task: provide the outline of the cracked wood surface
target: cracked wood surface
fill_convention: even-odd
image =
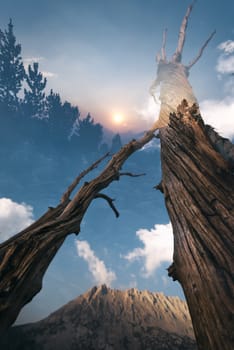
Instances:
[[[183,288],[189,308],[199,349],[204,350],[232,350],[234,346],[233,332],[234,290],[233,282],[234,278],[233,253],[234,203],[234,177],[229,164],[214,148],[207,137],[206,128],[196,108],[188,108],[186,104],[180,106],[178,113],[171,116],[169,126],[160,130],[162,171],[163,177],[159,189],[164,192],[166,206],[173,226],[174,242],[174,252],[173,263],[168,270],[169,274],[174,280],[178,280]]]

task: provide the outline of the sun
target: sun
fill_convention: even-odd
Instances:
[[[122,124],[124,120],[124,116],[122,114],[118,113],[117,113],[113,115],[113,122],[116,124]]]

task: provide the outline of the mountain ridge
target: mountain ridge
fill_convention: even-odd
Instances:
[[[5,338],[3,344],[5,350],[37,350],[41,349],[46,350],[58,349],[69,350],[77,349],[88,350],[96,349],[111,350],[159,350],[163,349],[174,350],[196,350],[193,330],[186,302],[176,297],[167,297],[162,293],[157,293],[139,290],[135,288],[128,289],[123,291],[109,288],[105,285],[92,288],[60,308],[41,321],[21,326],[17,326],[10,329]]]

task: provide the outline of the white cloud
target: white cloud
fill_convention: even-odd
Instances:
[[[33,221],[33,208],[25,203],[20,204],[15,202],[8,198],[0,198],[0,241],[3,242],[14,234],[19,232],[26,227],[30,225]]]
[[[234,73],[234,55],[227,56],[225,55],[221,55],[218,59],[218,61],[216,67],[217,72],[223,74],[229,74]]]
[[[229,78],[225,81],[224,90],[226,94],[226,96],[231,96],[234,101],[234,78],[233,76],[231,77],[227,77]]]
[[[39,62],[45,59],[46,58],[39,56],[41,57],[28,57],[23,59],[23,62],[28,65],[30,64],[30,65],[35,62]]]
[[[228,41],[223,42],[218,45],[218,49],[222,50],[223,51],[227,54],[232,53],[234,52],[234,41],[230,40],[226,40]]]
[[[137,236],[144,246],[143,248],[136,248],[123,257],[131,262],[137,260],[143,260],[143,267],[142,272],[144,277],[150,277],[160,265],[164,262],[171,262],[173,255],[173,239],[172,226],[170,223],[163,225],[156,225],[153,229],[149,230],[145,229],[141,229],[136,232]]]
[[[96,257],[94,252],[90,247],[89,243],[87,241],[83,241],[77,240],[76,243],[77,250],[79,257],[82,257],[88,264],[89,271],[90,271],[93,277],[95,282],[99,285],[104,284],[110,286],[113,281],[116,280],[116,273],[111,270],[106,268],[104,261],[101,260],[97,257]]]
[[[226,97],[222,99],[205,100],[200,103],[200,108],[202,116],[205,122],[209,124],[215,128],[218,133],[225,137],[230,138],[234,137],[234,80],[230,73],[234,73],[234,41],[228,40],[223,42],[218,45],[218,49],[222,51],[221,55],[219,57],[217,62],[216,69],[219,74],[219,78],[225,78],[224,86],[224,90],[226,94]]]
[[[137,110],[136,111],[140,118],[144,121],[147,128],[152,126],[152,125],[158,118],[161,104],[159,99],[157,104],[151,95],[143,105],[142,107]]]
[[[24,64],[26,71],[28,67],[28,65],[33,65],[34,62],[38,63],[45,60],[45,57],[39,56],[37,57],[28,57],[23,59]],[[58,74],[48,71],[44,71],[40,72],[42,73],[44,77],[49,78],[54,78],[58,77]]]
[[[221,100],[206,100],[200,103],[201,114],[205,122],[205,123],[209,124],[215,128],[218,133],[225,137],[230,138],[234,137],[234,98],[230,97],[226,97],[225,99]]]
[[[218,49],[222,51],[221,55],[219,56],[218,61],[216,67],[217,72],[221,74],[229,74],[234,73],[234,54],[233,56],[234,50],[234,41],[230,40],[226,40],[228,41],[223,42],[218,45]]]
[[[54,78],[58,77],[58,74],[46,71],[42,71],[43,76],[47,78],[53,78],[54,76]]]

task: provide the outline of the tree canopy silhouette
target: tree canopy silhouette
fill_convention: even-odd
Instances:
[[[22,82],[25,76],[25,72],[24,67],[22,60],[21,53],[21,45],[16,43],[16,38],[13,31],[13,26],[11,18],[8,25],[8,29],[4,31],[0,30],[0,101],[1,105],[7,109],[14,110],[14,111],[18,109],[19,100],[18,99],[18,94],[22,86]]]
[[[82,151],[93,153],[96,153],[99,148],[100,147],[103,135],[103,129],[101,124],[97,123],[95,123],[94,119],[89,112],[86,117],[82,119],[81,118],[77,118],[74,128],[72,139],[73,143],[74,141],[78,148]]]
[[[28,71],[26,75],[26,81],[29,89],[24,88],[24,100],[23,102],[25,111],[27,116],[41,118],[45,117],[46,112],[46,108],[45,89],[47,81],[43,76],[41,72],[39,72],[39,64],[35,61],[32,66],[30,64],[28,67]]]
[[[34,62],[28,66],[27,72],[25,71],[21,55],[21,45],[16,42],[16,38],[14,33],[12,20],[10,20],[7,30],[4,31],[0,30],[0,118],[2,126],[0,132],[1,140],[5,144],[10,141],[6,134],[7,129],[15,140],[27,142],[34,146],[36,150],[45,153],[59,153],[62,148],[64,151],[73,150],[81,154],[97,154],[99,150],[103,135],[102,126],[94,121],[90,114],[82,119],[78,107],[73,105],[68,101],[63,101],[59,93],[53,91],[52,88],[47,95],[46,90],[47,80],[39,70],[39,62]],[[9,150],[13,146],[9,144]]]

